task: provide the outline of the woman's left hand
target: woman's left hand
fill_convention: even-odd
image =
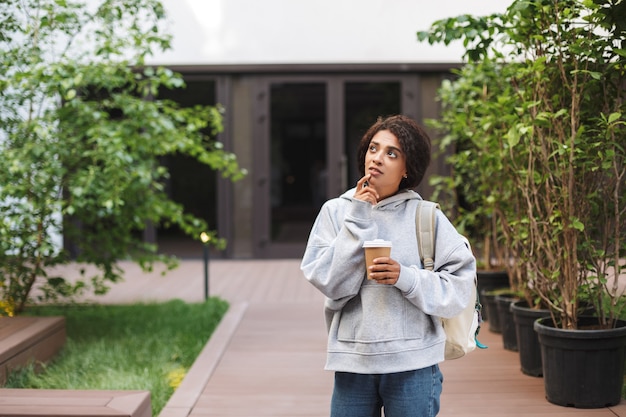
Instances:
[[[373,260],[374,264],[368,268],[368,278],[376,281],[377,283],[389,285],[394,285],[398,280],[401,268],[399,263],[389,257],[380,257]]]

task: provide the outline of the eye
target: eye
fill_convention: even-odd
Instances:
[[[387,156],[388,155],[392,158],[397,158],[397,154],[396,151],[392,150],[391,150],[387,152]]]
[[[375,152],[377,149],[375,145],[370,145],[369,147],[369,151],[371,152]]]

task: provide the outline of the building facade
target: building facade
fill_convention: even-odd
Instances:
[[[170,195],[193,213],[205,219],[228,243],[227,248],[212,255],[227,258],[289,258],[301,256],[312,224],[321,205],[326,199],[338,196],[358,181],[355,148],[366,128],[380,116],[398,113],[407,114],[422,123],[439,114],[436,92],[441,83],[461,62],[458,50],[446,58],[441,51],[417,44],[415,31],[427,28],[439,15],[425,13],[420,2],[399,0],[373,1],[313,2],[268,1],[261,11],[252,0],[208,1],[186,0],[173,16],[186,16],[185,12],[209,13],[210,9],[221,14],[195,26],[196,36],[174,23],[174,34],[181,34],[171,53],[154,57],[154,63],[165,65],[182,74],[187,84],[187,89],[168,93],[168,97],[184,105],[207,104],[224,106],[224,129],[219,138],[226,148],[237,155],[240,165],[249,171],[243,180],[233,183],[192,161],[172,157],[165,161],[171,170]],[[156,240],[163,251],[185,257],[200,256],[201,246],[173,230],[153,228],[147,232],[147,238]],[[429,174],[446,172],[442,154],[433,159]],[[318,40],[312,44],[305,35],[311,36],[309,26],[326,22],[325,30],[314,34]],[[337,3],[348,7],[342,11],[345,20],[328,18],[328,10],[336,10]],[[459,12],[438,9],[438,13],[461,14],[463,2],[454,0]],[[427,199],[431,192],[426,180],[418,191]],[[267,32],[255,38],[256,26],[261,20]],[[197,39],[197,49],[185,49],[186,39]],[[212,33],[214,38],[207,40],[197,38],[197,33]],[[482,4],[495,10],[498,2]],[[250,36],[232,36],[243,31]],[[248,40],[238,44],[232,38]],[[373,29],[378,35],[369,40]],[[252,11],[243,7],[255,4]],[[369,39],[364,46],[358,40]],[[438,139],[433,135],[435,150]]]

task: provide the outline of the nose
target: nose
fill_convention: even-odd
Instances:
[[[380,150],[374,154],[372,160],[373,162],[377,164],[381,164],[382,160],[382,156],[383,152],[384,151]]]

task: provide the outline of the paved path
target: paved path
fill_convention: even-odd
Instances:
[[[301,275],[298,260],[214,260],[209,267],[210,294],[229,300],[231,308],[177,391],[172,397],[159,417],[260,416],[320,417],[328,415],[328,407],[332,386],[332,373],[323,371],[326,339],[322,312],[323,298]],[[553,405],[544,400],[543,379],[523,375],[520,370],[518,353],[503,349],[500,336],[489,331],[487,324],[481,333],[481,341],[489,345],[489,349],[475,352],[468,357],[441,364],[445,379],[440,417],[517,416],[522,417],[539,416],[626,417],[626,405],[624,401],[616,407],[593,410],[580,410]],[[140,301],[160,301],[177,298],[192,302],[202,301],[204,294],[204,273],[202,260],[183,261],[178,269],[161,276],[158,270],[148,274],[142,272],[134,264],[122,263],[126,278],[124,282],[116,284],[105,297],[85,297],[105,303],[124,303]],[[77,275],[79,267],[71,266],[59,271],[68,276]]]

